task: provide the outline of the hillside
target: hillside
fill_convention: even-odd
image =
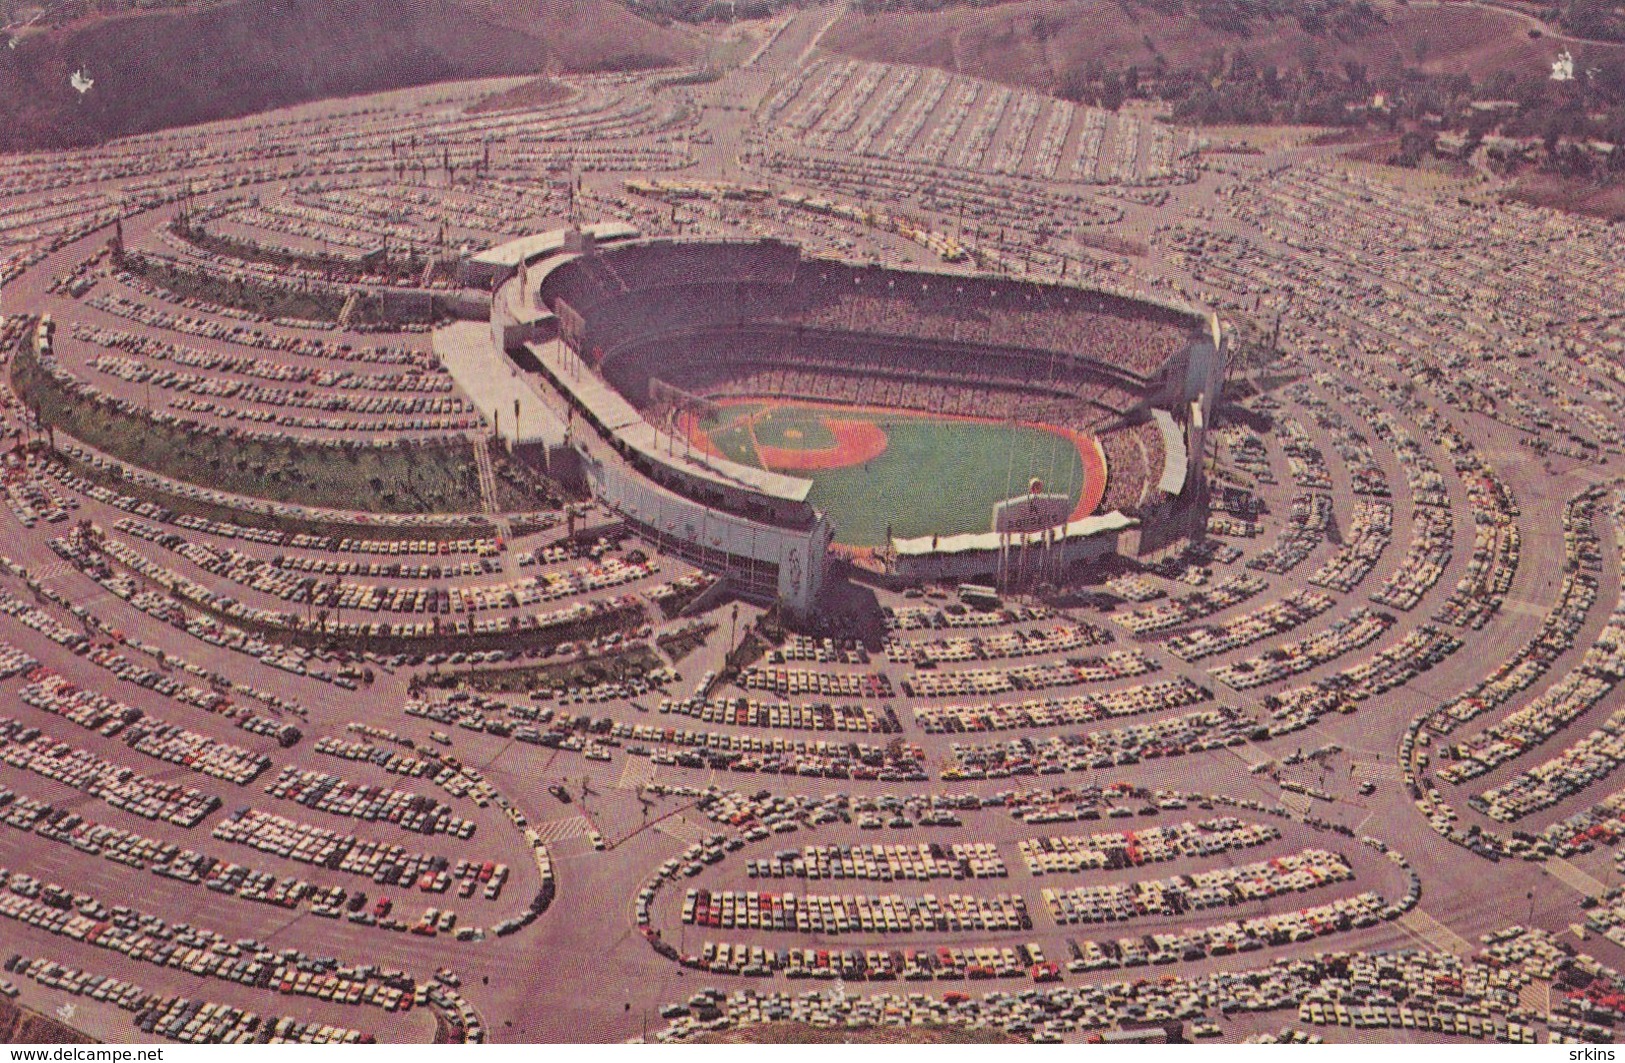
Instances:
[[[1069,83],[1133,69],[1140,79],[1174,76],[1204,77],[1227,70],[1238,56],[1255,68],[1275,67],[1283,74],[1311,67],[1340,73],[1349,62],[1368,70],[1374,79],[1408,66],[1431,75],[1467,74],[1476,81],[1509,76],[1520,79],[1543,76],[1560,46],[1516,13],[1466,4],[1340,2],[1282,5],[1170,0],[1018,0],[987,7],[954,7],[929,13],[896,11],[847,15],[822,39],[826,48],[862,58],[930,65],[1044,91],[1063,91]],[[1572,45],[1581,63],[1610,48],[1605,45]]]
[[[661,66],[692,58],[697,54],[696,39],[687,32],[662,28],[631,13],[617,0],[458,0],[459,4],[493,24],[535,38],[546,52],[544,65],[557,72],[593,71],[602,69]]]
[[[512,88],[483,97],[465,109],[468,114],[494,113],[509,109],[538,108],[547,106],[569,97],[572,92],[568,86],[550,77],[542,76],[522,83]]]
[[[690,58],[693,49],[686,35],[642,21],[612,0],[235,0],[215,6],[87,18],[58,28],[24,34],[17,49],[0,49],[0,150],[86,145],[116,136],[242,115],[304,101],[473,77],[663,66]],[[82,99],[69,83],[70,74],[82,67],[96,84]]]
[[[10,1001],[0,998],[0,1043],[13,1044],[58,1044],[95,1043],[92,1039],[69,1027],[36,1012],[19,1007]]]

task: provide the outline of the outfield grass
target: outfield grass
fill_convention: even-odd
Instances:
[[[824,510],[834,523],[836,543],[870,548],[885,545],[888,524],[897,537],[989,531],[994,503],[1025,491],[1032,476],[1043,480],[1047,490],[1069,493],[1075,502],[1081,493],[1084,467],[1075,447],[1065,438],[1042,429],[887,412],[875,414],[784,404],[756,423],[756,438],[762,445],[817,450],[833,442],[824,418],[867,420],[880,425],[889,437],[886,451],[866,465],[796,474],[813,480],[810,502]],[[750,438],[740,422],[764,408],[761,403],[725,407],[708,431],[715,446],[728,458],[750,465],[759,465]],[[786,433],[800,430],[799,439]]]

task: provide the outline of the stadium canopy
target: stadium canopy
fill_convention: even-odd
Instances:
[[[1124,531],[1138,522],[1116,510],[1108,513],[1070,521],[1051,530],[1003,535],[994,531],[933,537],[929,535],[905,539],[892,538],[892,549],[898,556],[922,556],[999,550],[1007,538],[1009,547],[1042,547],[1052,531],[1056,542]]]
[[[1152,416],[1163,442],[1163,467],[1158,483],[1158,490],[1172,496],[1179,496],[1185,488],[1188,463],[1188,456],[1185,440],[1179,426],[1170,413],[1160,409],[1153,409]]]
[[[746,465],[719,456],[699,453],[670,434],[658,431],[622,394],[567,349],[562,342],[526,345],[558,387],[567,392],[603,431],[610,433],[646,460],[722,490],[751,492],[790,503],[806,503],[812,487],[812,481]]]
[[[522,262],[530,262],[545,255],[554,254],[564,249],[569,229],[555,229],[522,237],[489,248],[473,256],[470,261],[481,266],[516,270]],[[639,235],[637,230],[624,222],[604,222],[583,227],[581,231],[599,242],[628,239]]]

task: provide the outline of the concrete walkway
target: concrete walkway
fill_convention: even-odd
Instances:
[[[433,331],[433,350],[461,389],[489,422],[494,422],[501,437],[510,442],[544,439],[553,444],[562,442],[566,427],[527,378],[494,344],[488,324],[478,322],[459,321]],[[516,398],[520,404],[517,422],[513,412]]]

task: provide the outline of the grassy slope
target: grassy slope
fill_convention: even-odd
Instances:
[[[94,18],[24,38],[17,50],[0,50],[0,150],[84,145],[120,135],[243,115],[299,102],[461,78],[662,65],[685,60],[693,54],[689,37],[637,19],[612,0],[233,0],[215,7]],[[81,99],[68,83],[69,74],[83,66],[96,85]]]
[[[12,365],[13,386],[26,403],[39,408],[47,424],[119,459],[176,479],[267,500],[358,511],[399,513],[476,512],[481,506],[470,445],[463,443],[428,444],[414,448],[357,448],[348,452],[336,447],[291,440],[278,444],[267,441],[204,436],[103,407],[65,393],[54,380],[41,371],[31,350],[19,350]]]
[[[465,113],[474,114],[492,113],[512,109],[533,109],[548,106],[566,99],[570,94],[570,87],[552,78],[545,76],[527,81],[513,88],[487,96],[468,107]]]
[[[1555,175],[1530,172],[1519,176],[1510,193],[1512,197],[1532,204],[1613,221],[1625,220],[1625,186],[1614,184],[1603,185],[1584,179],[1565,180]]]

